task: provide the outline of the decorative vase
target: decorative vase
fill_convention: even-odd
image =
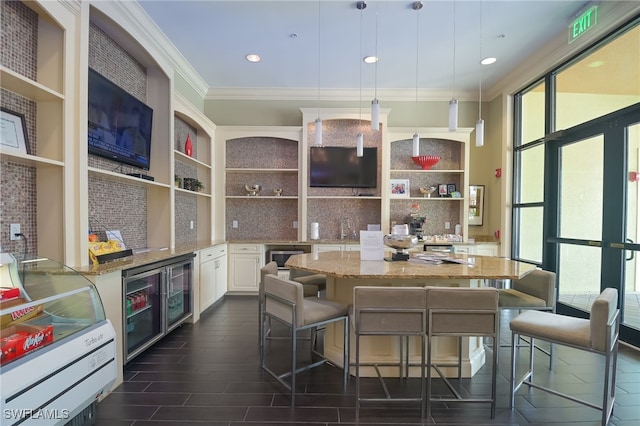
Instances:
[[[193,148],[190,136],[190,134],[188,134],[185,143],[185,148],[184,146],[185,153],[187,156],[192,157],[193,152]]]

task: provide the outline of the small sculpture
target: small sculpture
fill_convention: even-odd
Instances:
[[[431,194],[437,189],[435,186],[430,186],[432,187],[420,187],[419,190],[422,195],[423,193],[423,197],[430,198],[431,198]]]
[[[249,185],[245,184],[245,189],[247,192],[249,196],[257,196],[258,192],[261,190],[261,186],[258,184]]]
[[[281,196],[283,191],[283,189],[281,188],[277,188],[279,189],[274,189],[273,191],[276,197],[277,196]]]

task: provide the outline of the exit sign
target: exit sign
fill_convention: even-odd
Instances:
[[[569,26],[569,43],[571,43],[590,29],[596,25],[597,21],[597,5],[593,5],[579,15]]]

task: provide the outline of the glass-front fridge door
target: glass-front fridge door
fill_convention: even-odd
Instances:
[[[162,310],[161,285],[163,281],[164,268],[139,273],[125,276],[123,280],[124,290],[124,321],[125,361],[128,361],[163,336],[164,332]]]
[[[193,262],[190,260],[184,262],[173,264],[168,266],[167,283],[166,295],[167,299],[167,330],[169,331],[179,325],[184,319],[192,314],[192,282]]]

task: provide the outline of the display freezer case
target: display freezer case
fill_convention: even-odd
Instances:
[[[91,282],[70,268],[47,259],[36,259],[17,262],[10,254],[0,254],[0,353],[0,413],[2,425],[33,425],[90,424],[97,400],[110,389],[117,376],[115,331],[105,314],[98,292]]]
[[[193,261],[194,253],[170,259],[161,262],[153,263],[123,271],[123,284],[124,302],[123,313],[124,334],[123,355],[125,363],[133,359],[168,333],[192,316]]]

